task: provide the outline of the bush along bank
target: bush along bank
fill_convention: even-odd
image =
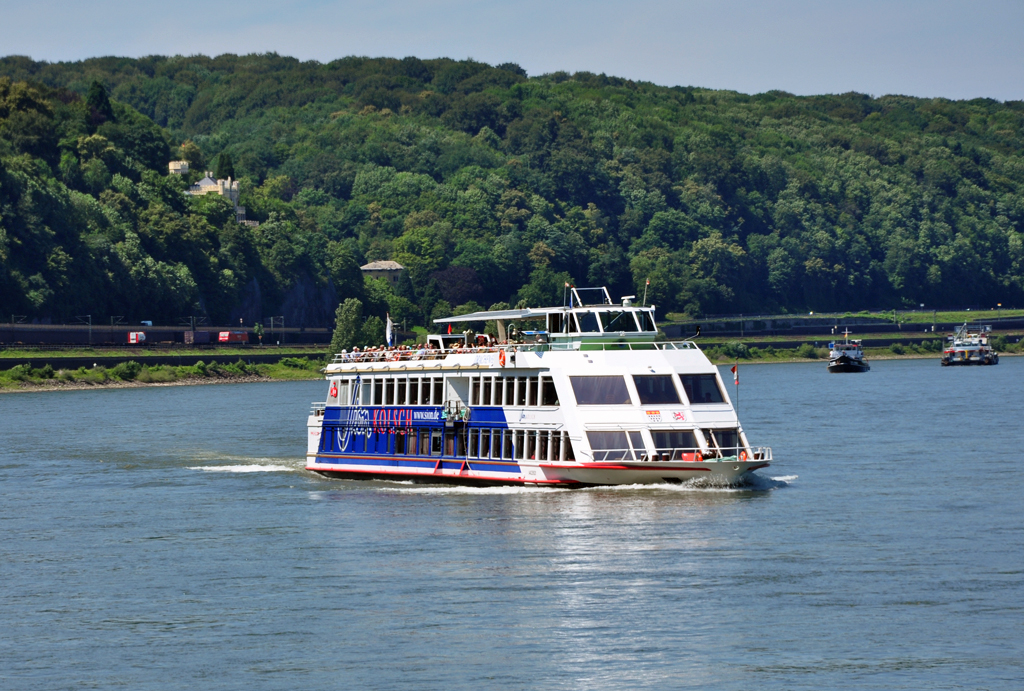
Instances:
[[[122,362],[111,368],[99,366],[91,368],[65,369],[55,369],[48,364],[40,368],[33,368],[25,363],[0,372],[0,390],[22,389],[35,387],[88,386],[106,386],[179,383],[184,384],[198,384],[230,381],[316,379],[322,376],[320,370],[324,365],[324,361],[302,357],[287,357],[274,364],[247,364],[239,358],[238,362],[226,364],[198,362],[192,366],[143,365],[133,360]]]

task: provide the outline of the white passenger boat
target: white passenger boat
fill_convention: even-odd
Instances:
[[[731,484],[772,461],[770,448],[750,447],[717,369],[692,341],[658,341],[653,306],[634,306],[629,297],[614,305],[605,289],[572,289],[568,306],[473,313],[434,321],[443,325],[493,321],[498,337],[430,335],[426,347],[336,355],[326,369],[327,401],[314,404],[308,420],[307,469],[329,477],[488,485],[500,484],[571,486],[679,482],[701,479],[717,484]],[[523,331],[531,322],[541,328]]]

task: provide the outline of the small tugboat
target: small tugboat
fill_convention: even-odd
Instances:
[[[862,347],[861,340],[849,340],[849,330],[844,330],[845,339],[843,343],[829,343],[830,352],[827,370],[831,373],[866,372],[870,370],[870,365],[865,361]]]
[[[979,365],[998,365],[998,353],[991,347],[990,340],[991,326],[970,326],[966,323],[956,329],[955,333],[947,339],[952,342],[944,351],[940,361],[942,366]]]

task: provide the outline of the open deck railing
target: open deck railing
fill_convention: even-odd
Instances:
[[[571,351],[673,350],[691,350],[699,348],[691,341],[663,341],[661,342],[614,342],[536,343],[512,344],[501,346],[471,346],[452,348],[444,350],[423,348],[415,350],[394,350],[336,354],[332,360],[332,364],[376,363],[442,360],[453,354],[471,354],[498,353],[503,350],[507,353],[526,352]]]
[[[733,448],[711,449],[707,451],[697,448],[658,449],[656,453],[652,455],[638,453],[635,459],[633,450],[627,449],[598,449],[592,450],[593,462],[629,461],[638,460],[642,462],[671,461],[693,462],[737,458],[741,458],[743,454],[750,454],[745,460],[772,461],[772,452],[770,447],[754,447],[749,451],[744,447]]]

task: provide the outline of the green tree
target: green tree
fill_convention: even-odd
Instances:
[[[338,306],[335,315],[335,326],[329,352],[336,354],[344,350],[349,350],[362,341],[362,302],[356,298],[348,298]]]
[[[114,119],[114,111],[108,96],[107,91],[103,84],[96,80],[93,80],[88,91],[86,102],[92,111],[93,117],[97,124]]]
[[[204,171],[206,164],[203,154],[199,146],[195,144],[192,140],[185,140],[180,147],[180,152],[181,160],[187,161],[191,171]]]
[[[235,172],[231,155],[228,152],[224,151],[219,154],[216,169],[215,175],[217,179],[235,179]]]

